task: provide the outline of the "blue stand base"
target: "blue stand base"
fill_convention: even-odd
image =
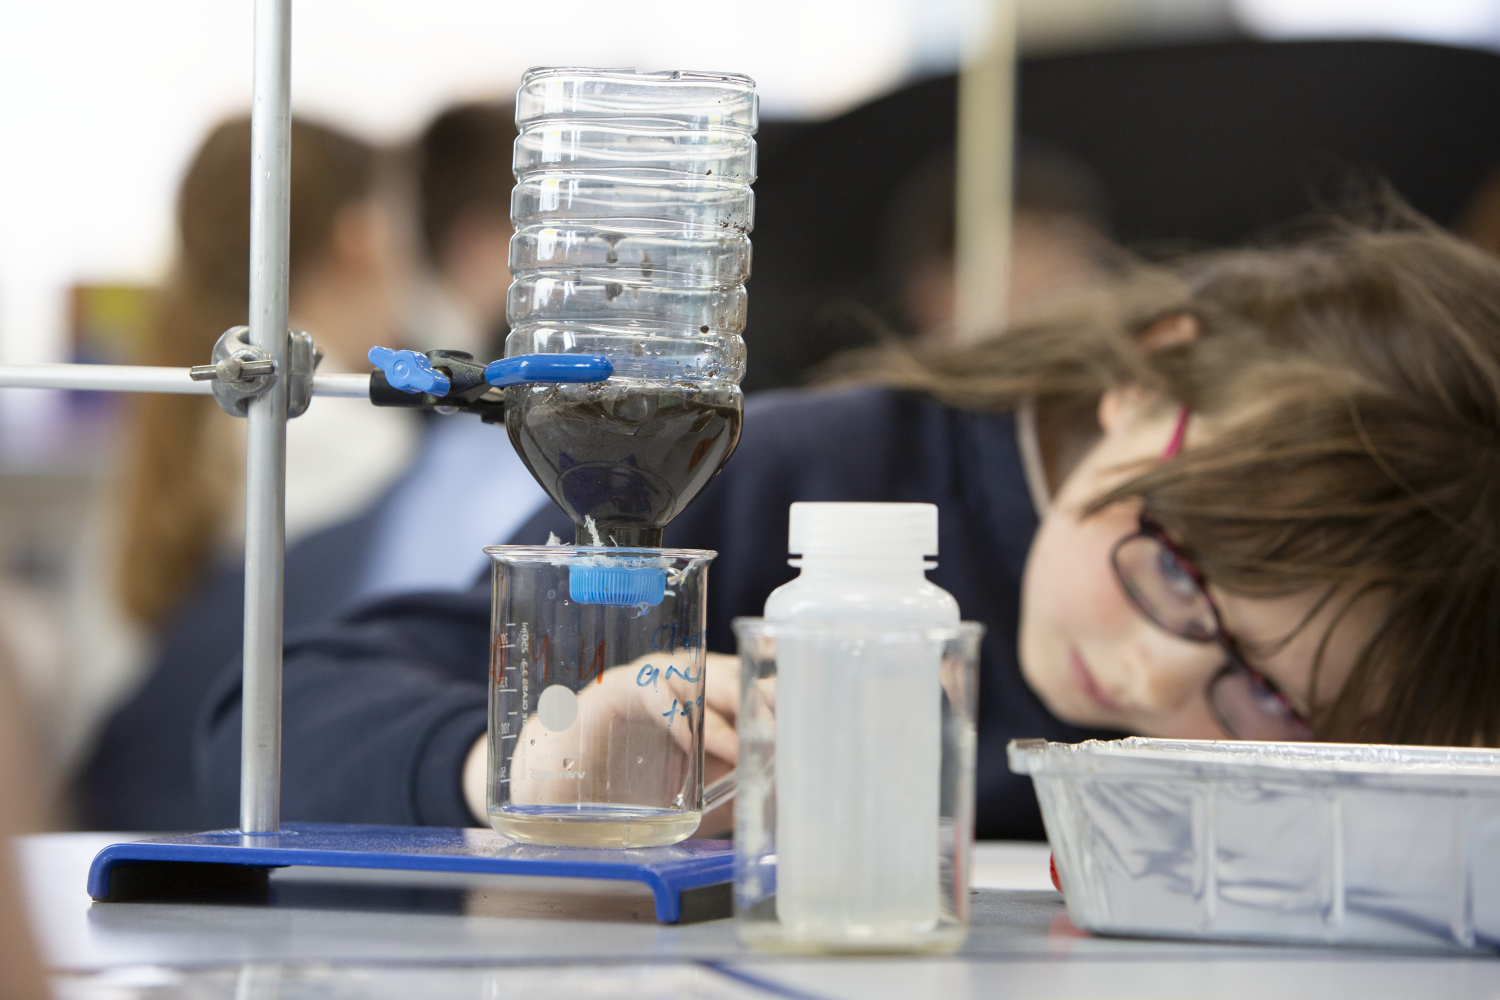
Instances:
[[[287,825],[277,834],[246,835],[234,830],[165,837],[107,846],[93,859],[87,889],[94,900],[112,902],[175,895],[264,880],[270,867],[305,866],[455,872],[639,881],[652,888],[657,919],[664,923],[728,916],[734,856],[730,841],[690,840],[668,847],[633,849],[554,848],[516,843],[490,830],[309,823]]]

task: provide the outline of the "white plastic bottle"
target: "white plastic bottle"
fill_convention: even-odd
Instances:
[[[776,743],[777,919],[796,937],[895,940],[932,927],[939,915],[938,826],[941,747],[939,650],[919,660],[881,648],[881,630],[957,625],[961,617],[955,598],[926,579],[927,557],[937,554],[937,507],[929,504],[861,503],[796,503],[791,506],[789,547],[802,574],[770,595],[763,613],[768,622],[837,623],[826,635],[777,638]]]

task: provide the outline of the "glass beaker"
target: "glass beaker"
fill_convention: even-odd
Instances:
[[[717,553],[706,550],[493,546],[484,550],[492,559],[493,595],[489,707],[488,814],[494,830],[516,841],[545,845],[630,848],[673,844],[692,835],[702,816],[705,595],[708,565]]]
[[[950,951],[961,945],[968,931],[970,855],[972,849],[978,657],[982,626],[918,627],[809,621],[780,622],[741,618],[734,625],[741,655],[735,905],[741,937],[753,947],[797,951]]]

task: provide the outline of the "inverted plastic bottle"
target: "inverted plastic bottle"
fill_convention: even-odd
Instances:
[[[763,610],[767,621],[822,621],[840,624],[829,639],[778,643],[776,707],[777,917],[795,936],[895,940],[930,928],[939,917],[938,827],[941,750],[939,652],[916,661],[881,648],[881,630],[958,624],[961,615],[955,598],[926,579],[927,557],[938,554],[937,507],[928,504],[798,503],[791,506],[789,544],[801,576],[773,592]]]
[[[586,385],[520,384],[506,390],[506,426],[519,455],[546,491],[575,522],[575,542],[588,546],[660,547],[663,527],[697,495],[732,453],[740,436],[747,278],[749,274],[758,113],[753,80],[737,74],[553,67],[528,70],[518,91],[514,197],[506,355],[585,354],[608,358],[613,370],[609,380]]]

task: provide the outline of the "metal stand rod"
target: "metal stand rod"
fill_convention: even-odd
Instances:
[[[369,399],[371,379],[369,374],[353,374],[331,373],[322,375],[314,374],[313,379],[312,394],[316,396]]]
[[[49,388],[60,389],[193,394],[212,395],[212,383],[191,381],[188,368],[82,364],[0,364],[0,387]]]
[[[241,761],[241,831],[246,834],[275,832],[279,829],[286,433],[287,381],[279,378],[270,391],[249,402],[247,417],[246,556]],[[252,155],[249,337],[251,345],[269,353],[280,371],[287,371],[290,160],[290,0],[256,0],[254,11],[254,66],[252,108]]]
[[[191,380],[186,368],[88,364],[0,364],[0,388],[41,388],[125,392],[147,392],[212,395],[213,382]],[[313,396],[368,399],[370,383],[369,374],[330,373],[313,375]]]

